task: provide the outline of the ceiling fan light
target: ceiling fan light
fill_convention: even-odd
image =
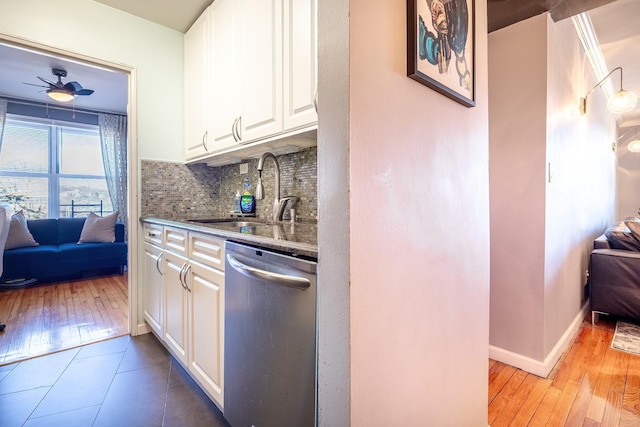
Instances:
[[[627,112],[635,108],[637,104],[637,96],[632,92],[624,90],[620,90],[620,91],[612,95],[609,99],[607,103],[607,107],[612,113],[619,114]]]
[[[631,152],[636,153],[640,153],[640,140],[636,139],[628,143],[628,150]]]
[[[47,95],[52,99],[59,102],[66,102],[70,101],[76,97],[71,93],[65,90],[58,90],[52,89],[47,91]]]

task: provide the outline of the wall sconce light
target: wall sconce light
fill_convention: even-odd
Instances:
[[[636,134],[636,135],[635,139],[629,142],[628,147],[628,151],[635,153],[639,153],[640,151],[640,141],[638,138],[637,131],[637,127],[635,128]]]
[[[612,113],[617,114],[627,112],[635,108],[637,101],[637,96],[632,92],[623,90],[622,81],[622,67],[616,67],[601,80],[580,99],[580,111],[581,115],[586,114],[586,101],[589,94],[604,83],[616,70],[620,70],[620,90],[612,95],[607,102],[607,107]]]
[[[75,98],[74,94],[64,89],[50,89],[46,91],[47,95],[52,99],[59,102],[67,102],[72,100]]]

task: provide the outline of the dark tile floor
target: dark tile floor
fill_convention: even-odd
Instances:
[[[126,336],[13,364],[0,367],[0,427],[20,426],[29,427],[43,426],[54,427],[115,426],[119,427],[172,426],[189,427],[194,426],[229,427],[218,408],[214,405],[151,333],[136,337]]]

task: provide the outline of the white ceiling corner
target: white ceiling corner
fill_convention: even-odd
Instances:
[[[94,0],[98,2],[139,17],[177,31],[185,33],[199,15],[211,4],[212,0],[134,0]]]
[[[623,81],[624,89],[629,90],[640,96],[640,57],[638,49],[640,45],[640,33],[636,21],[640,14],[640,0],[619,0],[594,9],[589,12],[592,24],[598,39],[599,44],[609,71],[619,66],[623,67]],[[640,126],[640,104],[635,109],[627,113],[622,114],[617,117],[618,127]],[[619,81],[615,73],[614,90],[619,90]]]

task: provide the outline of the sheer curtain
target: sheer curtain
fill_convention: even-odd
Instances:
[[[99,113],[99,123],[102,153],[106,180],[112,204],[114,209],[119,211],[120,220],[125,226],[125,236],[128,230],[127,223],[128,214],[127,209],[127,116]]]
[[[3,134],[6,120],[7,106],[7,99],[0,98],[0,151],[1,153],[2,146]]]

